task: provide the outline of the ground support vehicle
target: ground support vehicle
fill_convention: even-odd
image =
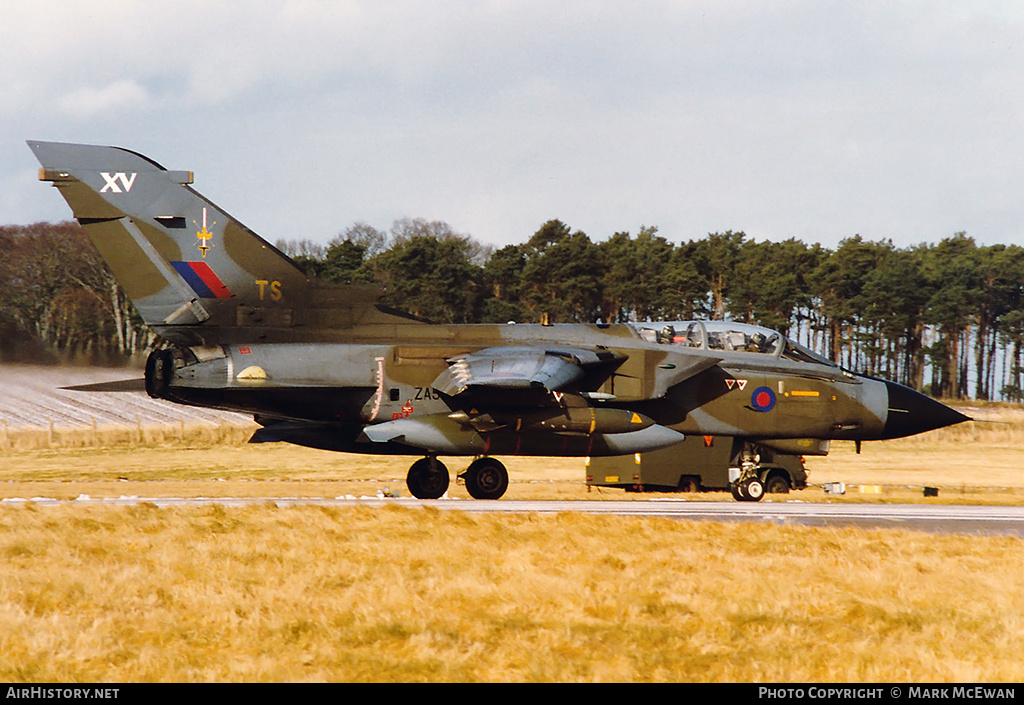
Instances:
[[[782,451],[765,445],[726,436],[689,436],[682,442],[663,449],[626,456],[591,458],[587,461],[587,486],[618,487],[630,492],[656,491],[665,492],[731,491],[736,499],[742,501],[757,501],[766,493],[785,493],[807,487],[807,474],[802,455]],[[807,454],[823,454],[818,445],[807,447]]]

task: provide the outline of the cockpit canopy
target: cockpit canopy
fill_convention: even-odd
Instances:
[[[748,353],[782,358],[802,362],[807,362],[836,367],[834,363],[774,331],[760,326],[726,321],[664,321],[636,323],[632,324],[643,339],[656,343],[703,350]]]

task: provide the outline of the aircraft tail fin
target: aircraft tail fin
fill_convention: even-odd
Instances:
[[[288,257],[191,188],[192,172],[168,170],[143,155],[122,148],[33,141],[27,143],[41,164],[40,178],[58,188],[148,326],[168,340],[188,345],[232,342],[238,340],[294,341],[297,317],[315,303],[317,286]],[[353,291],[351,306],[366,308],[377,299],[371,292]]]

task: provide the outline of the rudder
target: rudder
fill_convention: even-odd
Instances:
[[[172,171],[141,155],[122,148],[32,141],[28,144],[42,166],[39,177],[58,188],[148,326],[170,341],[191,345],[225,342],[240,336],[242,330],[287,328],[293,324],[293,312],[306,306],[311,283],[289,258],[191,188],[192,172]]]

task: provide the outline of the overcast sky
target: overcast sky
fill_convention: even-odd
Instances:
[[[711,231],[742,230],[756,240],[794,238],[831,247],[853,234],[906,246],[966,232],[982,244],[1024,244],[1024,2],[905,2],[589,0],[235,1],[15,0],[0,5],[0,224],[66,220],[71,213],[56,191],[40,181],[26,138],[115,145],[143,153],[166,167],[195,171],[195,187],[265,238],[327,241],[357,220],[385,230],[402,217],[437,219],[492,246],[523,242],[544,222],[556,217],[596,240],[649,225],[674,242],[701,238]]]

